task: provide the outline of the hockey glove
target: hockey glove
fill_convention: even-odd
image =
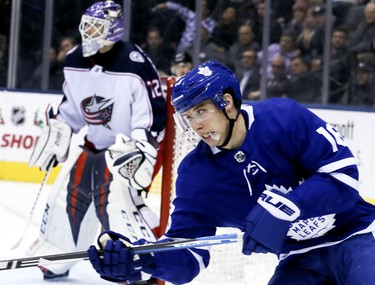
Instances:
[[[50,118],[48,124],[43,129],[32,154],[29,162],[29,166],[35,166],[39,167],[42,171],[46,171],[51,162],[55,156],[58,162],[64,162],[67,158],[72,132],[71,128],[65,123],[61,121]]]
[[[151,274],[154,270],[153,256],[150,254],[134,255],[133,250],[129,247],[132,245],[129,239],[122,235],[111,231],[107,231],[100,234],[98,238],[98,247],[104,251],[102,255],[99,254],[95,246],[91,246],[88,250],[89,259],[93,267],[102,279],[113,282],[134,282],[142,280],[146,280],[150,278]],[[137,244],[143,244],[146,240],[140,240]],[[142,272],[144,269],[149,273]]]
[[[301,212],[297,205],[287,198],[289,196],[275,190],[271,191],[265,190],[258,199],[258,203],[250,212],[247,217],[246,227],[243,239],[243,246],[242,250],[243,254],[248,255],[255,253],[267,253],[265,252],[279,253],[282,248],[284,242],[292,221],[293,222],[300,216]]]
[[[117,134],[115,144],[108,148],[105,155],[107,165],[112,174],[128,184],[133,188],[137,190],[142,190],[148,187],[151,183],[157,155],[157,151],[147,140],[145,136],[140,139],[131,139],[122,134]],[[145,131],[141,130],[139,131],[143,132]]]

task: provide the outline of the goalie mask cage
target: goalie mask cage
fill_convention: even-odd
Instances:
[[[236,243],[224,245],[214,246],[210,249],[211,258],[209,266],[195,279],[190,284],[211,285],[209,284],[222,285],[252,284],[255,285],[267,284],[270,277],[277,263],[276,257],[269,254],[254,254],[250,256],[243,255],[241,251],[243,244]],[[175,78],[161,78],[163,84],[167,86],[166,90],[167,96],[167,122],[163,150],[162,170],[159,174],[158,190],[161,195],[160,218],[160,228],[157,234],[160,237],[164,232],[167,227],[172,202],[174,195],[175,180],[177,175],[177,168],[179,163],[188,152],[198,144],[200,138],[192,131],[182,133],[175,125],[173,117],[174,109],[171,103],[171,93]],[[217,234],[238,232],[238,229],[228,228],[218,228]]]

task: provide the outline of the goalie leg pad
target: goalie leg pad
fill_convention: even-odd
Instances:
[[[135,196],[138,203],[138,191],[137,191],[121,181],[114,179],[109,186],[109,190],[107,199],[101,199],[101,201],[95,201],[95,203],[100,221],[104,218],[108,219],[109,229],[105,229],[120,232],[132,241],[134,241],[143,238],[150,241],[156,241],[156,239],[150,228],[159,223],[159,218],[154,214],[151,211],[147,206],[143,206],[141,210],[139,210],[134,199]],[[95,199],[99,199],[100,195],[94,195]],[[145,213],[146,217],[142,215]],[[102,203],[106,201],[104,205]]]
[[[48,196],[40,228],[39,236],[32,245],[28,248],[27,253],[30,256],[45,255],[57,253],[85,250],[93,243],[99,231],[99,224],[95,215],[95,210],[92,203],[86,212],[81,218],[79,235],[76,241],[73,239],[72,229],[67,212],[67,193],[68,183],[71,176],[71,168],[75,169],[77,157],[82,158],[81,149],[74,151],[62,168]],[[56,274],[61,274],[65,272],[75,265],[75,263],[65,263],[63,264],[42,266]]]

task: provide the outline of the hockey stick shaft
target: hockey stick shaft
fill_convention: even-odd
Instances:
[[[232,234],[227,234],[189,239],[181,239],[172,241],[141,245],[132,247],[134,254],[144,254],[154,252],[163,252],[173,250],[204,247],[216,245],[233,243],[241,241],[243,234],[241,233],[236,233]],[[40,256],[30,257],[0,261],[0,271],[3,270],[19,269],[23,268],[34,267],[42,265],[46,265],[59,264],[67,262],[76,262],[86,260],[88,260],[88,256],[87,251],[81,251],[77,252]],[[100,254],[103,255],[103,250],[99,250]]]
[[[56,159],[57,158],[53,158],[50,163],[48,167],[47,171],[40,186],[36,197],[34,201],[33,205],[29,214],[29,218],[27,222],[24,227],[24,229],[21,235],[21,236],[18,240],[12,247],[11,249],[13,250],[17,248],[18,248],[25,236],[30,226],[34,213],[36,206],[39,200],[40,194],[44,188],[47,183],[49,177]]]

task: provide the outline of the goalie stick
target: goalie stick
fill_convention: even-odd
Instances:
[[[53,158],[50,163],[48,167],[47,171],[40,186],[36,197],[34,201],[33,205],[29,214],[29,218],[27,222],[24,227],[24,229],[22,233],[20,238],[18,240],[12,247],[11,249],[13,250],[19,247],[27,232],[31,223],[34,212],[37,204],[39,200],[39,197],[41,192],[44,188],[47,183],[49,177],[56,159],[57,158]]]
[[[235,233],[231,234],[227,234],[189,239],[179,239],[171,241],[135,246],[132,247],[134,254],[144,254],[154,252],[162,252],[166,251],[200,247],[207,247],[215,245],[234,243],[242,241],[243,233]],[[5,270],[18,269],[32,267],[43,266],[68,262],[76,262],[86,260],[88,260],[88,255],[86,251],[75,252],[40,256],[30,257],[0,261],[0,271]],[[99,250],[99,252],[102,256],[104,250]]]
[[[25,236],[29,228],[36,206],[38,202],[41,191],[42,191],[46,184],[50,175],[52,169],[56,161],[56,157],[52,158],[48,166],[47,165],[47,170],[42,182],[35,199],[33,205],[29,214],[29,218],[27,222],[24,227],[24,229],[22,233],[20,238],[17,241],[11,248],[11,250],[18,248]],[[50,118],[53,118],[53,109],[52,105],[48,104],[45,111],[45,117],[46,125],[50,124],[49,123]]]

